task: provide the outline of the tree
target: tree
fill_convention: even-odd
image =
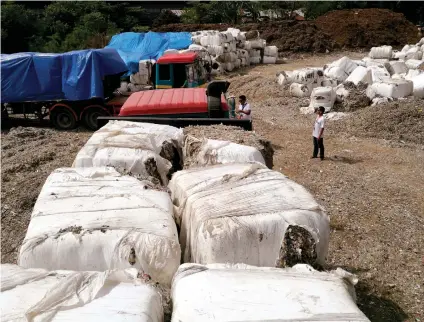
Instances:
[[[180,23],[180,18],[169,10],[163,10],[153,22],[153,27],[158,27],[163,25],[176,23]]]

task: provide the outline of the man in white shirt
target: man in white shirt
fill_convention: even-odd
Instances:
[[[317,117],[316,117],[313,129],[313,139],[314,147],[313,154],[312,158],[317,158],[318,154],[319,149],[321,161],[322,160],[324,159],[324,146],[323,142],[324,124],[324,119],[323,115],[326,109],[322,106],[320,106],[317,111]]]
[[[247,103],[246,97],[245,95],[241,95],[239,98],[239,103],[240,103],[239,107],[237,111],[238,114],[240,119],[246,119],[251,120],[251,110],[250,105],[251,104]]]

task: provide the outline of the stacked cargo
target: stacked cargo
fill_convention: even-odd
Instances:
[[[345,104],[355,95],[363,95],[362,102],[358,108],[371,104],[377,104],[386,100],[398,99],[413,96],[419,98],[424,98],[424,37],[420,42],[415,45],[405,45],[401,51],[394,51],[391,46],[372,47],[369,54],[361,60],[354,60],[344,57],[325,66],[321,69],[317,68],[309,68],[292,71],[284,71],[277,74],[277,82],[283,86],[290,86],[290,93],[295,97],[305,97],[310,96],[310,107],[300,109],[304,113],[312,113],[318,107],[323,105],[328,113],[335,103]]]
[[[34,207],[27,233],[20,251],[19,266],[7,265],[2,267],[2,298],[6,308],[2,313],[2,319],[75,320],[87,315],[89,319],[117,321],[162,321],[165,307],[170,314],[166,301],[172,284],[173,321],[231,321],[235,319],[284,320],[308,321],[313,319],[369,321],[355,305],[354,286],[357,281],[354,276],[340,269],[328,273],[315,271],[325,264],[329,241],[329,218],[324,210],[305,189],[282,174],[266,167],[264,158],[258,149],[230,142],[188,136],[183,140],[183,130],[161,125],[112,121],[92,136],[77,156],[73,168],[56,169],[47,179]],[[182,155],[185,170],[176,171],[168,185],[169,165],[179,170]],[[309,79],[308,72],[294,75],[297,80]],[[151,163],[145,163],[145,153],[150,153]],[[160,176],[150,175],[154,168]],[[203,301],[206,293],[209,301]]]
[[[212,63],[212,73],[216,75],[226,71],[231,71],[238,68],[261,63],[268,64],[275,64],[278,57],[278,48],[275,46],[266,46],[266,40],[259,38],[259,32],[241,32],[239,29],[229,28],[224,32],[220,32],[211,30],[192,32],[192,40],[195,45],[190,46],[189,50],[203,51],[209,54],[204,57]]]

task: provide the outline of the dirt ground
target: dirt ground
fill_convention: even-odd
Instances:
[[[327,160],[311,160],[313,115],[300,115],[298,108],[305,105],[308,101],[291,98],[275,82],[275,72],[309,66],[321,66],[344,55],[354,58],[362,58],[364,53],[339,53],[328,55],[298,55],[295,60],[288,60],[287,64],[260,66],[240,71],[227,76],[231,83],[230,92],[236,95],[245,94],[253,107],[254,131],[272,142],[274,150],[274,170],[280,171],[311,191],[319,202],[326,208],[331,219],[332,228],[327,269],[341,267],[358,275],[360,281],[356,289],[360,309],[373,321],[424,321],[424,143],[421,138],[424,131],[423,102],[398,102],[394,105],[380,106],[373,115],[371,108],[355,111],[346,119],[326,122],[325,143]],[[61,166],[70,166],[77,152],[91,134],[86,132],[58,132],[50,130],[27,131],[21,129],[8,134],[2,133],[2,197],[2,262],[14,262],[19,245],[24,236],[33,204],[45,179],[52,170]],[[376,121],[365,124],[364,119],[373,117]],[[384,122],[401,125],[384,127]],[[399,136],[399,132],[408,132],[405,136]],[[397,117],[384,118],[393,114]]]

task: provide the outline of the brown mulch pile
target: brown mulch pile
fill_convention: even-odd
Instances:
[[[372,137],[382,139],[407,142],[409,143],[424,144],[424,100],[420,99],[409,98],[406,100],[395,101],[375,106],[370,106],[357,111],[350,117],[346,118],[334,123],[331,127],[336,131],[344,132],[359,137]]]
[[[59,132],[51,129],[31,128],[13,128],[7,133],[1,134],[1,213],[1,262],[14,263],[22,241],[25,236],[33,207],[40,191],[48,175],[54,170],[61,167],[70,167],[77,153],[92,133],[88,132]]]
[[[184,128],[184,134],[192,136],[198,139],[202,139],[204,138],[216,140],[223,140],[254,147],[259,150],[264,158],[267,167],[272,168],[273,166],[273,157],[274,151],[270,142],[254,132],[246,131],[242,130],[241,128],[221,125],[214,125],[210,126],[192,126]]]
[[[374,8],[370,9],[359,9],[331,11],[322,16],[318,17],[315,22],[318,28],[323,32],[331,36],[334,41],[340,46],[353,48],[360,47],[368,47],[384,45],[402,46],[409,43],[416,43],[418,39],[418,32],[416,26],[405,18],[403,14],[394,12],[387,9],[379,9]]]

